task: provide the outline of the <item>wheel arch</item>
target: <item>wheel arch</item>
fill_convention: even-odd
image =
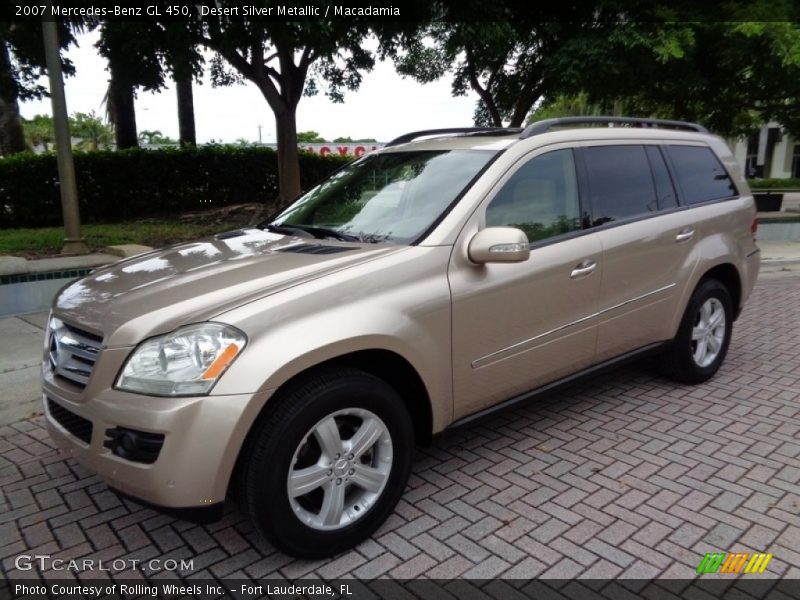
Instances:
[[[372,349],[352,352],[323,362],[313,368],[324,368],[342,366],[352,367],[369,373],[383,380],[396,390],[403,400],[410,413],[414,427],[416,442],[422,444],[429,444],[432,437],[433,425],[433,415],[430,397],[422,378],[412,364],[402,356],[394,351],[382,349]],[[309,371],[308,370],[298,374],[295,378]]]
[[[724,285],[730,293],[734,309],[734,322],[738,317],[742,308],[741,304],[742,292],[742,281],[741,276],[736,266],[731,263],[721,263],[707,270],[700,278],[695,288],[705,279],[715,279]]]
[[[433,433],[433,411],[429,393],[421,376],[408,360],[394,351],[383,349],[366,349],[343,354],[323,361],[308,367],[294,374],[280,385],[271,396],[273,397],[307,377],[321,371],[329,371],[338,367],[348,367],[355,368],[380,378],[397,391],[409,411],[414,429],[415,441],[423,446],[430,443]],[[269,410],[270,404],[269,399],[261,408],[258,414],[252,422],[239,448],[228,483],[228,490],[233,489],[240,472],[242,457],[247,454],[247,448]]]

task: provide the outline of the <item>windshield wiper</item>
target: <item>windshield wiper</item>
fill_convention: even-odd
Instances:
[[[292,226],[288,226],[268,224],[263,224],[258,227],[269,231],[286,235],[308,234],[308,232],[303,229],[296,227]]]
[[[340,241],[357,242],[361,241],[359,237],[342,233],[333,229],[304,225],[278,225],[268,224],[264,227],[271,231],[284,234],[293,235],[299,232],[307,233],[319,239],[332,238]]]
[[[333,238],[342,241],[351,241],[359,242],[360,238],[356,236],[344,233],[334,229],[311,226],[302,225],[300,226],[295,226],[307,231],[316,237],[323,238]]]

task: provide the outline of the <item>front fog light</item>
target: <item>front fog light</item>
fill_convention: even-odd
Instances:
[[[180,328],[172,333],[147,340],[137,347],[127,361],[116,383],[118,389],[159,396],[179,396],[207,394],[216,382],[245,346],[247,337],[234,327],[218,323],[201,323]]]

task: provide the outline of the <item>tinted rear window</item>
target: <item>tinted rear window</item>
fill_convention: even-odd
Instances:
[[[674,169],[678,184],[682,192],[684,204],[695,204],[729,197],[737,195],[737,191],[732,181],[720,162],[710,148],[697,146],[667,145],[665,148]]]
[[[612,146],[599,146],[585,148],[583,152],[588,179],[594,225],[648,214],[657,211],[658,207],[652,174],[644,147],[639,145],[616,145]]]

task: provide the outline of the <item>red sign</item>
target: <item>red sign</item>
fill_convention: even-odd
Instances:
[[[351,156],[360,157],[369,152],[382,148],[384,144],[377,143],[355,144],[337,144],[317,143],[315,144],[304,144],[301,148],[307,151],[318,154],[322,156],[328,155]]]

